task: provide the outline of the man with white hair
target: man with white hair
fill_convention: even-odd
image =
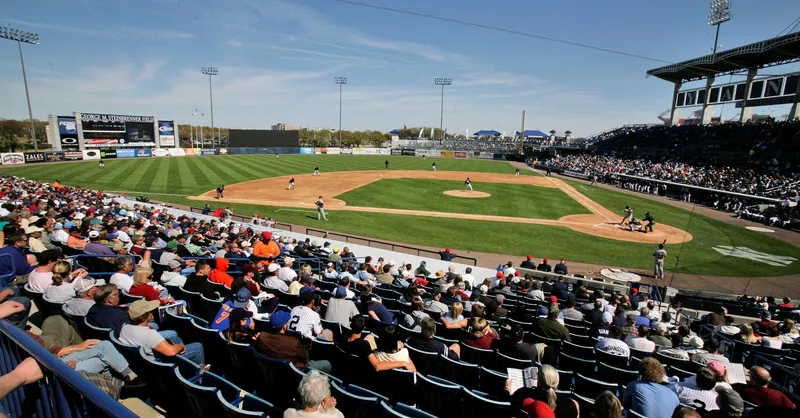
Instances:
[[[298,388],[299,397],[298,402],[301,409],[290,408],[285,410],[283,418],[302,418],[309,417],[332,418],[344,418],[344,416],[336,407],[337,401],[331,394],[327,377],[312,369],[301,381]]]
[[[76,296],[69,300],[62,306],[62,310],[69,315],[78,316],[87,316],[89,309],[95,304],[94,295],[97,287],[103,283],[99,283],[91,278],[85,277],[83,278],[77,279],[73,282],[73,286]]]
[[[280,268],[278,274],[278,278],[283,281],[287,283],[291,283],[297,277],[297,273],[291,268],[295,260],[291,257],[284,257],[283,262],[284,266]]]

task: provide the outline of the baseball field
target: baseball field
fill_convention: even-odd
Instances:
[[[43,181],[61,180],[63,184],[148,196],[152,199],[199,207],[208,202],[214,208],[228,204],[236,214],[269,216],[278,221],[412,244],[509,255],[515,260],[528,255],[608,266],[644,269],[652,268],[652,253],[657,244],[666,239],[669,256],[665,267],[680,273],[720,276],[784,276],[800,273],[800,249],[770,236],[684,210],[663,202],[571,181],[545,177],[523,168],[518,178],[511,163],[498,161],[438,159],[393,156],[311,155],[239,155],[106,160],[106,167],[99,170],[97,162],[57,163],[0,168],[0,172]],[[631,232],[617,225],[627,204],[634,208],[637,218],[649,211],[657,221],[654,233]],[[329,222],[318,221],[314,201],[322,194]],[[223,200],[216,200],[215,187],[226,185]],[[466,191],[465,178],[470,177],[474,191]],[[295,190],[287,190],[288,180],[295,178]],[[311,175],[316,166],[320,168],[320,176]],[[434,160],[438,171],[430,170]]]

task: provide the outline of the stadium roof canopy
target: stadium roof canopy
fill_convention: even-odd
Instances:
[[[493,130],[481,130],[476,132],[472,135],[477,136],[500,136],[501,134],[500,132]]]
[[[751,68],[765,68],[800,61],[800,31],[786,35],[720,52],[715,55],[708,55],[690,60],[665,66],[647,71],[647,76],[654,76],[670,82],[683,82],[699,80],[712,76],[728,75],[741,72]]]
[[[549,135],[539,130],[525,130],[524,133],[524,137],[527,138],[547,138],[550,136]]]

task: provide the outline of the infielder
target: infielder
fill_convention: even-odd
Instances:
[[[663,266],[667,253],[664,249],[664,245],[663,242],[653,254],[654,258],[654,276],[656,279],[660,278],[664,278],[664,270]]]
[[[326,221],[328,220],[325,213],[324,208],[323,196],[319,196],[318,200],[314,203],[317,207],[318,215],[318,220],[322,220]]]
[[[520,171],[517,167],[515,170],[515,177],[519,177],[520,173]]]
[[[217,195],[217,199],[223,198],[224,186],[223,184],[216,189]]]
[[[289,181],[289,183],[287,189],[287,190],[291,190],[295,189],[295,180],[293,176]]]
[[[465,182],[466,189],[472,192],[473,190],[472,184],[470,179],[469,177],[465,180],[464,184]]]
[[[319,167],[315,167],[314,171],[312,175],[315,176],[320,175]]]
[[[431,170],[435,172],[436,170],[437,172],[436,164],[434,161],[432,164]]]
[[[631,206],[626,205],[624,212],[625,214],[623,219],[620,223],[620,225],[624,225],[627,221],[629,224],[630,222],[633,218],[633,209],[629,207]]]

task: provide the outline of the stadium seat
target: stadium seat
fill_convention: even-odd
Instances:
[[[179,384],[175,373],[176,365],[167,363],[160,362],[145,354],[144,349],[140,347],[139,354],[142,360],[141,367],[135,371],[140,378],[147,384],[146,388],[153,404],[165,409],[169,414],[179,410],[184,407],[188,402],[183,391],[176,390]]]
[[[572,394],[572,398],[577,401],[578,405],[579,405],[580,411],[586,411],[584,412],[587,416],[591,416],[591,412],[594,407],[594,398],[588,398],[581,396],[577,394]]]
[[[573,381],[574,373],[570,371],[556,369],[559,375],[559,384],[557,389],[560,390],[571,392],[573,387]]]
[[[321,324],[324,329],[331,330],[334,337],[333,341],[338,341],[342,333],[342,327],[340,323],[335,321],[328,321],[321,318]]]
[[[398,403],[394,406],[393,411],[398,414],[400,414],[396,416],[411,418],[436,418],[436,416],[428,413],[424,411],[402,403]],[[389,406],[382,402],[381,405],[384,410]]]
[[[562,353],[559,358],[559,369],[567,370],[576,373],[580,373],[586,376],[595,376],[595,361],[574,357],[564,353]]]
[[[366,323],[366,329],[372,333],[379,335],[383,335],[383,330],[388,326],[392,326],[392,323],[388,323],[377,320],[371,317],[368,317]]]
[[[419,350],[407,344],[405,347],[408,351],[410,357],[419,373],[427,375],[439,367],[439,357],[438,353]]]
[[[647,357],[654,357],[654,352],[645,351],[641,350],[638,350],[634,348],[630,348],[631,356],[634,356],[640,359],[643,359]]]
[[[529,322],[514,319],[512,318],[508,318],[507,316],[506,321],[506,325],[519,325],[523,330],[524,331],[529,333],[533,331],[534,328],[532,323],[528,321]]]
[[[112,331],[112,328],[104,328],[91,325],[86,317],[84,317],[83,322],[85,327],[86,335],[83,335],[84,339],[88,339],[109,340],[109,336]]]
[[[429,376],[435,376],[465,387],[469,389],[477,389],[480,376],[480,366],[462,361],[456,361],[440,354],[440,360],[441,366],[430,373]]]
[[[228,400],[222,391],[217,391],[217,397],[223,408],[225,418],[274,417],[283,417],[283,410],[260,398],[250,394],[245,394],[243,398],[238,398],[232,400]],[[241,406],[233,405],[231,401],[237,401],[241,399]]]
[[[475,418],[498,417],[507,417],[512,415],[512,409],[509,402],[496,401],[479,395],[465,388],[462,388],[463,399],[462,404],[462,418]]]
[[[584,376],[579,373],[575,375],[574,393],[578,395],[593,399],[597,397],[601,392],[608,390],[617,395],[618,388],[618,384],[592,379]]]
[[[43,321],[45,319],[50,316],[56,315],[60,315],[63,310],[63,303],[56,302],[52,302],[48,300],[46,295],[43,294],[41,298],[37,303],[37,307],[39,310]]]
[[[601,362],[605,363],[607,365],[615,367],[625,369],[628,365],[628,358],[599,350],[595,350],[595,357],[598,363]]]
[[[142,300],[145,298],[142,296],[132,295],[128,293],[129,292],[124,289],[120,289],[119,303],[124,305],[128,305],[138,300]]]
[[[452,382],[432,376],[426,377],[421,374],[417,376],[418,400],[417,406],[421,409],[434,415],[441,418],[459,418],[461,413],[460,409],[453,407],[460,403],[462,395],[461,390],[461,386],[455,382]],[[449,366],[444,366],[445,369]]]
[[[420,331],[416,331],[405,327],[401,324],[397,326],[397,329],[400,335],[403,339],[414,338],[422,338],[422,335]]]
[[[608,382],[612,382],[621,385],[626,385],[633,381],[638,380],[639,372],[615,367],[606,364],[602,362],[598,361],[598,367],[597,376]]]
[[[480,391],[496,397],[502,400],[508,399],[509,395],[505,389],[505,384],[508,379],[508,375],[505,373],[500,373],[481,366],[481,371],[479,384],[478,386]]]
[[[258,372],[255,384],[255,394],[269,401],[275,405],[284,408],[294,406],[294,400],[297,393],[297,387],[290,387],[285,383],[293,380],[287,360],[279,360],[271,358],[259,353],[254,349],[250,349],[255,360]],[[254,377],[251,370],[249,374],[250,378]]]
[[[564,341],[562,349],[562,353],[568,354],[568,355],[583,359],[589,359],[594,357],[594,348],[592,347],[580,345],[572,342]]]
[[[197,417],[210,418],[214,418],[225,415],[225,411],[217,396],[217,392],[222,392],[224,398],[229,399],[235,399],[242,390],[228,381],[212,372],[208,371],[201,374],[198,379],[191,381],[185,378],[177,368],[175,371],[178,381],[186,396],[191,415]]]
[[[331,383],[331,394],[337,399],[337,407],[345,417],[351,418],[372,418],[379,415],[380,411],[380,402],[386,402],[386,398],[370,391],[356,386],[351,394],[347,389],[335,383]]]
[[[417,395],[416,390],[416,372],[404,369],[392,369],[379,372],[375,383],[376,391],[377,392],[387,397],[392,404],[399,402],[409,404],[415,404]]]
[[[254,377],[259,374],[250,345],[235,342],[231,342],[227,347],[227,353],[228,357],[226,362],[227,368],[225,376],[235,384],[241,388],[250,392],[254,392],[256,384]],[[219,337],[224,344],[228,343],[220,333]]]
[[[641,364],[642,359],[632,356],[630,359],[627,369],[629,370],[638,371]]]
[[[683,370],[687,370],[691,367],[690,360],[683,360],[679,359],[659,353],[655,353],[655,358],[662,364],[666,366],[676,367]]]
[[[201,292],[193,292],[189,291],[182,287],[180,287],[179,294],[181,294],[180,299],[185,300],[188,306],[188,310],[192,313],[201,317],[205,316],[202,307]]]
[[[191,323],[193,329],[193,333],[199,336],[199,341],[203,345],[204,351],[205,362],[213,365],[216,373],[226,376],[229,368],[228,361],[227,345],[225,340],[220,338],[220,332],[216,330],[202,326],[192,318]]]
[[[222,298],[214,299],[210,299],[201,294],[200,297],[200,301],[201,309],[198,311],[193,311],[195,315],[196,315],[208,321],[213,321],[217,314],[221,308],[224,301]]]
[[[215,291],[219,294],[222,299],[226,298],[231,296],[231,289],[225,286],[224,284],[220,283],[212,282],[213,287]]]
[[[678,377],[682,381],[692,376],[696,376],[696,373],[684,370],[678,367],[674,366],[667,366],[667,375],[672,376]]]
[[[587,335],[571,334],[571,342],[577,345],[594,347],[598,341],[593,340],[590,336]]]
[[[78,332],[82,339],[87,339],[86,334],[86,327],[84,321],[85,316],[72,315],[68,313],[63,309],[66,304],[62,306],[62,310],[60,313],[74,329]]]
[[[192,323],[193,317],[186,315],[177,315],[169,311],[165,312],[165,313],[161,328],[163,329],[176,331],[177,333],[185,343],[200,342],[200,337],[196,332]]]
[[[645,416],[632,410],[626,410],[626,418],[646,418]]]
[[[143,361],[139,351],[141,347],[128,344],[122,342],[115,336],[113,332],[109,332],[109,340],[117,350],[125,359],[129,363],[129,367],[135,372],[140,368]]]
[[[326,360],[334,362],[337,355],[336,350],[335,344],[331,341],[327,341],[316,338],[311,340],[310,358],[313,360]]]
[[[565,324],[565,326],[569,332],[571,336],[571,338],[577,336],[586,336],[587,330],[584,326],[580,325],[578,326],[567,324]]]
[[[524,369],[533,365],[533,363],[531,360],[519,359],[508,356],[501,353],[497,351],[494,370],[498,371],[502,373],[506,373],[508,368],[517,369]]]
[[[470,363],[485,367],[492,367],[495,360],[495,352],[491,350],[476,348],[460,342],[461,352],[461,360]]]
[[[290,294],[282,291],[278,290],[277,295],[281,303],[289,307],[289,308],[293,308],[301,304],[300,300],[299,295]]]

